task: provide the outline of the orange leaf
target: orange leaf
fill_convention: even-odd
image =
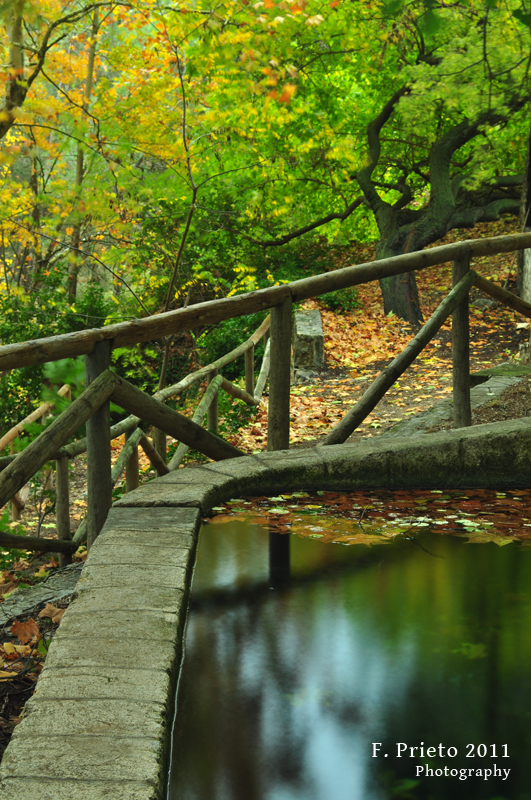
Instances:
[[[11,626],[10,630],[19,640],[23,644],[27,644],[30,640],[39,638],[39,630],[33,618],[31,618],[25,622],[16,622]]]
[[[287,84],[284,89],[281,95],[278,99],[278,102],[289,103],[293,96],[296,91],[296,86],[292,84]]]

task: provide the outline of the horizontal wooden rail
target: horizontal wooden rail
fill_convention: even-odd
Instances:
[[[374,408],[379,401],[435,335],[459,303],[468,293],[474,284],[476,276],[475,271],[470,271],[464,276],[443,301],[415,337],[411,340],[403,351],[384,369],[359,400],[347,414],[327,435],[320,444],[325,445],[341,444],[346,441],[352,433]]]
[[[110,371],[106,371],[89,386],[70,406],[23,451],[16,458],[0,475],[0,508],[48,461],[53,458],[59,447],[75,433],[111,395],[118,379]]]
[[[253,313],[280,305],[289,296],[297,302],[328,292],[411,271],[423,269],[442,263],[459,259],[469,253],[472,257],[487,256],[531,247],[531,232],[506,236],[464,241],[348,267],[279,286],[270,287],[252,292],[202,303],[142,319],[25,342],[0,346],[0,371],[23,367],[90,353],[98,341],[113,340],[114,346],[127,346],[164,337],[181,331],[217,323],[223,320]]]
[[[6,548],[12,548],[42,552],[72,553],[76,551],[79,545],[73,541],[58,539],[52,539],[28,536],[20,536],[6,532],[0,531],[0,546]]]

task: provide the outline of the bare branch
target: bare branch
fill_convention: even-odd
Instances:
[[[299,237],[315,229],[324,225],[333,220],[339,220],[343,221],[349,217],[355,209],[365,202],[365,198],[361,195],[341,213],[332,213],[284,236],[277,239],[264,241],[254,239],[244,234],[240,233],[241,236],[252,243],[265,247],[274,247],[283,245],[294,239]]]

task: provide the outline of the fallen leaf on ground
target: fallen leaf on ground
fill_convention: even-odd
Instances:
[[[52,604],[47,603],[44,609],[43,609],[38,613],[39,618],[50,618],[53,623],[59,623],[62,618],[64,614],[66,609],[61,609],[57,607]]]
[[[39,635],[39,630],[33,618],[31,618],[24,622],[15,621],[9,630],[15,635],[23,645],[29,643],[32,639],[36,640]]]

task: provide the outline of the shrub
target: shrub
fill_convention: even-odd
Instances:
[[[321,295],[319,299],[320,304],[327,310],[338,313],[346,313],[360,306],[356,289],[352,287],[344,289],[338,290]]]

